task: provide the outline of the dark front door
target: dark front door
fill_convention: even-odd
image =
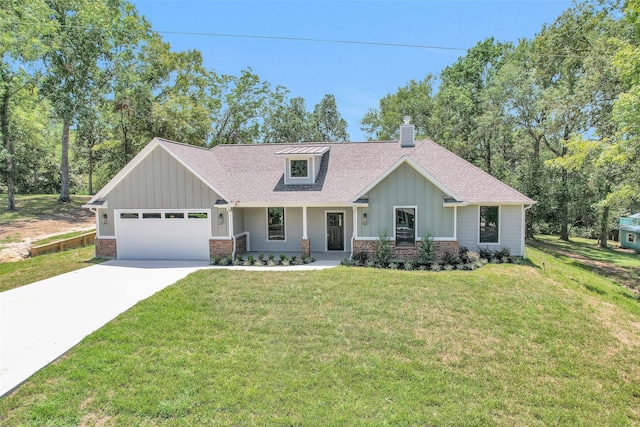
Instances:
[[[344,213],[327,213],[327,250],[344,250]]]

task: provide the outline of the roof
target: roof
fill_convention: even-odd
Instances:
[[[464,204],[488,203],[493,204],[532,204],[534,201],[429,139],[417,141],[414,147],[401,147],[398,141],[349,143],[330,143],[219,145],[210,150],[156,138],[155,140],[200,177],[224,199],[240,206],[244,204],[293,204],[353,203],[365,196],[368,188],[406,162],[443,190],[447,197]],[[322,155],[320,171],[315,185],[285,185],[283,181],[284,170],[283,155]]]

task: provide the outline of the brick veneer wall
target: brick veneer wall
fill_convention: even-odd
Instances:
[[[301,253],[302,257],[308,257],[311,255],[310,246],[310,239],[301,239]]]
[[[113,239],[95,238],[95,257],[102,258],[117,259],[117,242],[115,238]]]
[[[247,252],[247,235],[243,235],[236,238],[236,253],[243,253]]]
[[[411,247],[395,247],[395,241],[389,241],[392,251],[391,258],[400,260],[415,259],[419,258],[419,242],[416,242],[415,246]],[[459,245],[458,241],[434,241],[435,251],[435,260],[441,260],[446,252],[453,252],[457,253],[459,249]],[[377,240],[354,240],[354,254],[365,252],[369,258],[374,258]]]
[[[209,244],[210,253],[210,257],[213,258],[216,256],[231,256],[233,252],[233,241],[229,239],[230,240],[218,240],[210,239]]]

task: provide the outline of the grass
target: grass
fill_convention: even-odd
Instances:
[[[640,305],[629,291],[600,276],[535,249],[528,250],[532,262],[521,265],[489,265],[473,272],[406,272],[343,267],[315,272],[256,272],[209,270],[197,272],[135,306],[87,338],[58,361],[40,371],[14,393],[0,400],[0,415],[3,425],[173,425],[572,425],[640,425]]]
[[[51,277],[105,261],[104,259],[98,259],[94,258],[95,248],[94,244],[83,248],[72,249],[61,252],[43,255],[21,261],[5,263],[0,263],[0,292],[15,288]]]
[[[593,260],[599,261],[615,265],[624,268],[628,267],[640,269],[640,256],[637,254],[625,252],[615,249],[619,246],[618,242],[609,241],[609,248],[600,248],[597,244],[597,240],[572,237],[569,242],[561,241],[557,236],[541,235],[536,235],[536,239],[559,248],[573,252]]]
[[[568,242],[560,240],[556,237],[540,235],[534,240],[529,242],[530,246],[535,247],[562,259],[579,267],[588,269],[609,278],[631,289],[635,289],[637,294],[640,295],[640,255],[615,248],[615,243],[611,241],[610,248],[600,248],[595,240],[579,238],[573,238]]]
[[[37,219],[43,216],[58,216],[73,215],[84,204],[90,200],[91,196],[77,195],[72,195],[72,203],[57,203],[59,195],[21,195],[16,197],[16,211],[7,211],[7,199],[6,194],[0,196],[0,224],[7,223],[12,221],[28,219]]]

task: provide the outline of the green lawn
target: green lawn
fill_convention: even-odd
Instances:
[[[43,255],[21,261],[4,263],[0,263],[0,292],[15,288],[41,280],[105,261],[104,259],[98,259],[94,258],[95,248],[94,244],[83,248],[72,249],[61,252]]]
[[[408,272],[341,267],[317,272],[251,272],[216,270],[200,271],[140,303],[86,339],[58,361],[37,373],[13,394],[0,400],[0,417],[3,425],[164,425],[177,426],[206,425],[640,425],[640,305],[630,292],[602,277],[534,249],[527,250],[532,262],[519,265],[489,265],[472,272]]]
[[[84,210],[80,207],[90,200],[91,196],[81,195],[72,195],[72,203],[57,203],[59,195],[22,195],[16,196],[16,211],[7,211],[7,198],[5,193],[0,196],[0,224],[6,223],[17,220],[32,219],[36,219],[43,216],[60,216],[75,215],[80,210]]]
[[[633,253],[623,252],[619,250],[619,242],[608,241],[609,248],[604,249],[599,247],[596,240],[572,237],[569,242],[561,241],[557,236],[541,235],[536,235],[536,239],[559,248],[571,251],[591,259],[615,265],[621,267],[628,267],[640,269],[640,255]]]

